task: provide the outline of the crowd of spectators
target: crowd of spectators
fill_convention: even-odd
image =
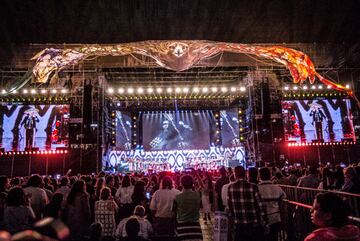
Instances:
[[[276,241],[281,228],[280,203],[287,196],[278,184],[318,189],[335,190],[353,193],[360,193],[360,166],[351,166],[344,169],[340,166],[332,167],[328,165],[319,168],[295,166],[289,168],[267,167],[245,169],[242,165],[232,169],[222,167],[217,173],[191,169],[186,172],[165,172],[147,175],[143,173],[118,174],[101,172],[96,175],[68,175],[57,178],[37,175],[9,178],[5,176],[0,176],[0,229],[5,230],[12,235],[32,228],[36,222],[46,217],[61,220],[66,224],[70,232],[69,240],[102,240],[106,241],[123,240],[172,240],[202,240],[203,236],[199,218],[203,218],[204,225],[214,225],[212,218],[215,210],[225,212],[229,217],[229,240],[261,240]],[[322,240],[339,240],[337,239],[326,239],[327,235],[347,236],[349,240],[360,240],[360,232],[356,226],[346,225],[349,209],[342,200],[335,195],[325,193],[316,197],[312,211],[312,221],[322,229],[312,232],[305,241]],[[343,214],[338,214],[340,206]],[[325,237],[325,239],[313,239],[315,238]]]

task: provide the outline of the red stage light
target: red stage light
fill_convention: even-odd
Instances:
[[[58,150],[57,149],[56,154],[59,154],[61,152]]]
[[[44,154],[48,154],[48,151],[45,151]]]
[[[65,152],[62,150],[59,152],[62,154]]]
[[[66,151],[65,149],[65,153],[68,153],[67,149]]]

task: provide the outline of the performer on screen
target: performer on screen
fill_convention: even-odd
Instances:
[[[182,121],[179,121],[179,123],[176,123],[173,115],[165,113],[164,115],[165,119],[162,123],[162,129],[161,133],[154,138],[150,143],[151,148],[159,150],[164,149],[170,149],[172,148],[183,149],[190,145],[189,144],[184,138],[184,134],[185,130],[191,131],[192,129],[191,127]]]
[[[327,121],[327,119],[325,115],[322,110],[321,111],[322,106],[316,103],[311,103],[310,106],[311,110],[310,115],[312,118],[312,125],[314,126],[316,135],[316,140],[319,141],[324,141],[323,134],[323,129],[322,124],[324,120]]]
[[[38,110],[34,108],[24,111],[25,117],[21,123],[20,126],[24,126],[25,130],[25,147],[27,148],[31,148],[34,146],[34,142],[35,136],[37,130],[36,127],[36,123],[39,122],[39,118],[37,116]]]

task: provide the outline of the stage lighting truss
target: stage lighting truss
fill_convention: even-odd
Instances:
[[[290,147],[296,147],[313,146],[339,146],[350,145],[354,145],[357,143],[354,141],[342,141],[340,142],[310,142],[312,143],[307,142],[291,143],[287,143],[287,146]]]
[[[286,99],[305,99],[321,97],[330,98],[335,98],[339,97],[340,98],[347,97],[348,95],[347,93],[341,92],[335,90],[330,86],[326,86],[319,84],[321,85],[315,85],[309,86],[305,85],[301,86],[296,85],[290,86],[288,85],[283,87],[282,90],[283,98]],[[345,88],[350,88],[350,85],[346,85],[347,87]]]
[[[122,99],[152,99],[175,98],[187,98],[191,99],[212,98],[221,98],[236,97],[245,96],[247,88],[244,86],[213,86],[208,86],[176,86],[172,87],[158,86],[140,86],[132,87],[130,86],[125,88],[123,87],[117,88],[113,87],[109,87],[106,92],[109,96],[113,96]]]
[[[15,102],[68,102],[69,98],[70,91],[65,88],[55,88],[49,89],[41,88],[37,89],[33,88],[25,88],[18,90],[8,90],[2,89],[0,92],[0,101],[3,102],[10,102],[8,103]]]

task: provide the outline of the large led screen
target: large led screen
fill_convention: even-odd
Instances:
[[[315,100],[292,100],[282,101],[282,112],[285,134],[285,140],[293,142],[331,142],[335,141],[337,142],[347,140],[355,140],[355,136],[352,119],[351,104],[349,99],[319,99]]]
[[[225,147],[235,147],[240,145],[239,136],[239,125],[238,114],[238,110],[234,108],[235,109],[221,110],[220,113],[221,135],[222,139],[222,146]]]
[[[34,105],[12,104],[2,104],[0,107],[0,133],[1,147],[6,151],[23,151],[27,148],[39,148],[39,150],[50,150],[55,149],[58,147],[66,147],[68,144],[68,137],[69,105]]]
[[[208,111],[203,110],[199,111],[182,111],[156,112],[144,113],[142,118],[143,128],[143,145],[145,151],[166,150],[202,149],[208,149],[210,145],[210,135],[209,124],[210,112]]]
[[[126,112],[116,111],[116,145],[117,149],[122,150],[130,150],[131,148],[131,114]]]

